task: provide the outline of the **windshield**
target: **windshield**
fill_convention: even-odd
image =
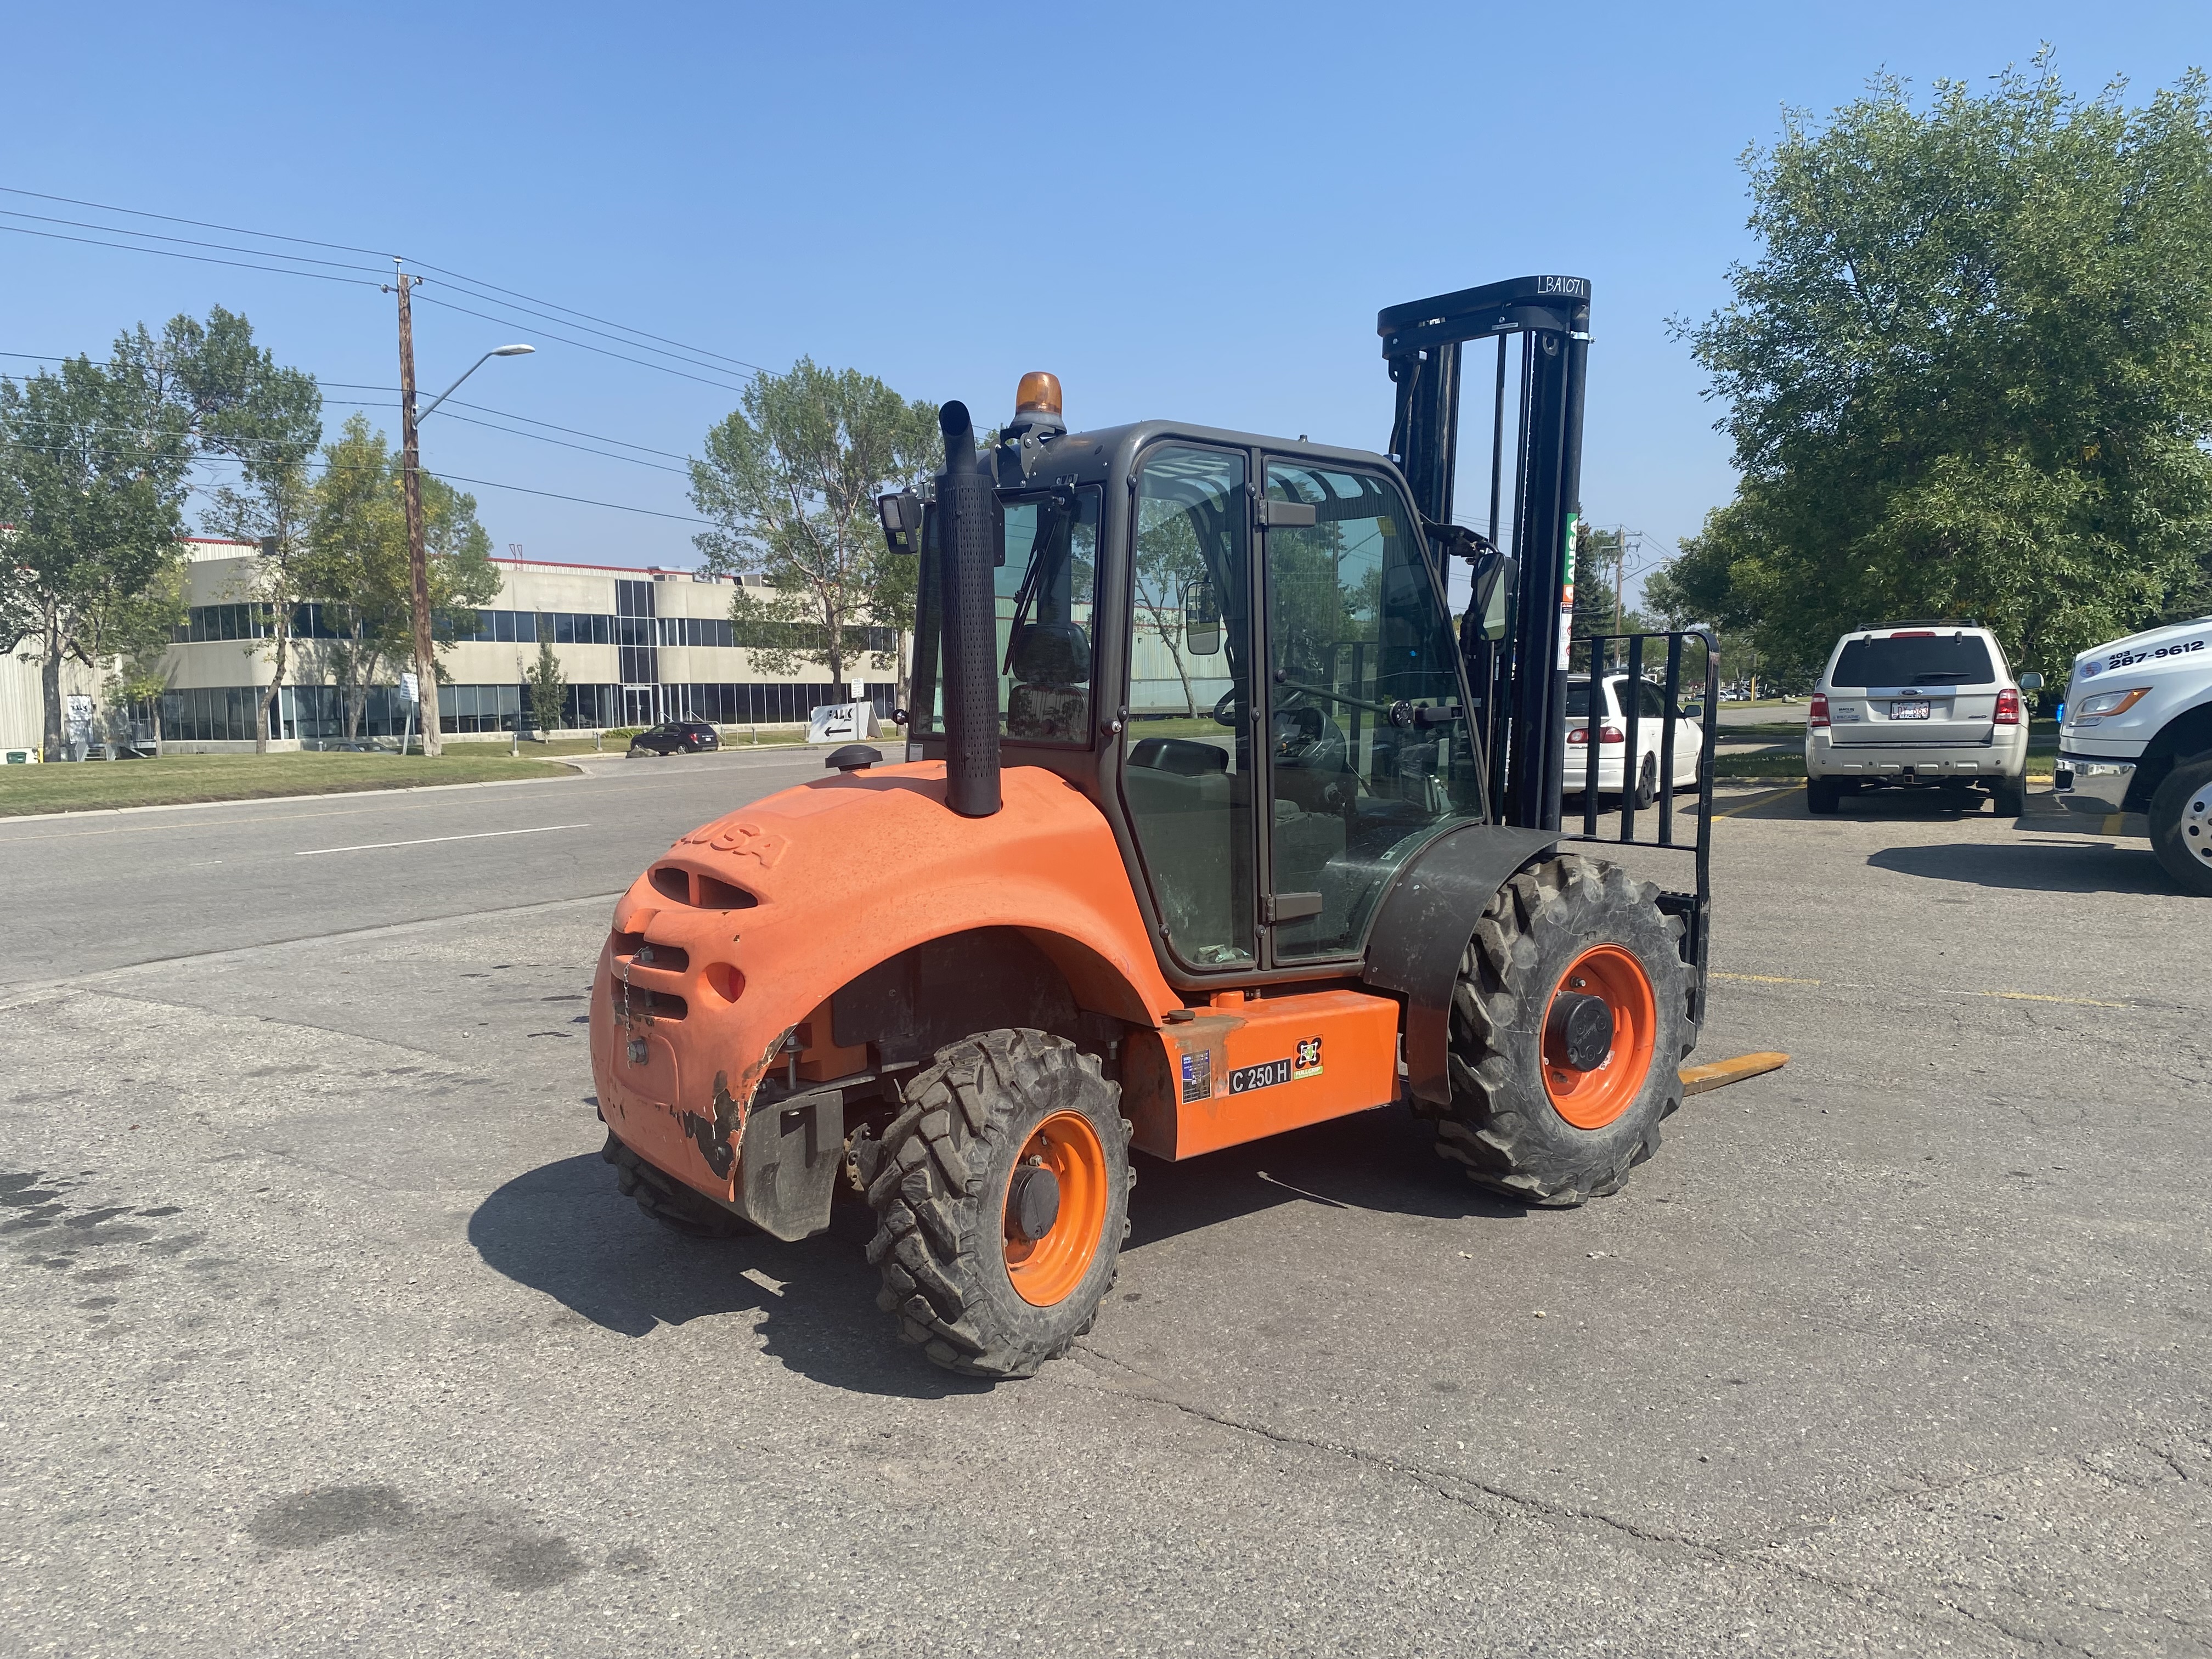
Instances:
[[[1090,741],[1097,535],[1102,495],[1097,486],[1003,499],[1000,561],[993,572],[1000,733],[1010,740],[1086,746]],[[933,536],[921,559],[910,735],[933,735],[942,731],[942,697],[939,675],[942,583]]]
[[[1996,679],[1986,643],[1978,635],[1930,635],[1854,639],[1844,645],[1830,677],[1830,686],[1856,689],[1908,687],[1930,684],[1983,684]]]

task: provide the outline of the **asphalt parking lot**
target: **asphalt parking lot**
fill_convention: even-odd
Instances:
[[[1798,788],[1728,792],[1717,831],[1716,998],[1700,1059],[1779,1048],[1788,1069],[1690,1101],[1625,1193],[1573,1212],[1522,1212],[1467,1188],[1391,1111],[1172,1167],[1145,1163],[1116,1297],[1075,1355],[1027,1383],[970,1384],[922,1364],[875,1309],[861,1214],[806,1245],[678,1241],[618,1199],[599,1148],[580,1016],[611,898],[677,834],[821,765],[790,753],[605,764],[559,782],[13,822],[0,828],[9,952],[0,966],[0,1651],[37,1655],[992,1653],[1075,1654],[2164,1654],[2212,1651],[2212,907],[2171,894],[2145,846],[2038,809],[2017,823],[1881,797],[1811,821]]]

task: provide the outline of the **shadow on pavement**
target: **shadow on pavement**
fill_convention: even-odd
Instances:
[[[932,1399],[987,1389],[994,1384],[941,1371],[896,1338],[893,1321],[875,1306],[879,1278],[864,1258],[874,1218],[857,1197],[838,1202],[829,1234],[792,1245],[759,1236],[726,1241],[691,1241],[665,1231],[617,1193],[610,1168],[594,1153],[566,1158],[525,1173],[492,1192],[470,1217],[467,1237],[488,1266],[610,1331],[637,1338],[703,1316],[757,1315],[762,1347],[792,1370],[829,1386],[878,1395]],[[1401,1109],[1383,1109],[1176,1165],[1139,1157],[1127,1252],[1290,1202],[1448,1218],[1526,1219],[1527,1210],[1477,1190],[1434,1154],[1425,1131]]]
[[[2068,893],[2171,894],[2173,888],[2148,848],[2125,848],[2097,842],[2048,842],[2003,843],[1972,842],[1891,848],[1869,856],[1869,866],[1928,878],[1995,888]]]
[[[863,1255],[873,1221],[863,1205],[838,1205],[830,1235],[793,1245],[760,1236],[726,1241],[695,1241],[666,1232],[616,1191],[611,1169],[594,1153],[562,1159],[519,1176],[489,1195],[469,1219],[468,1237],[487,1264],[514,1281],[544,1292],[603,1328],[635,1338],[702,1317],[757,1313],[763,1349],[793,1370],[832,1387],[874,1395],[928,1400],[981,1391],[993,1385],[940,1370],[897,1339],[893,1321],[874,1305],[879,1279]]]
[[[1336,1120],[1178,1164],[1140,1157],[1135,1162],[1139,1182],[1132,1206],[1129,1251],[1286,1203],[1311,1203],[1437,1218],[1527,1219],[1529,1210],[1473,1187],[1457,1167],[1437,1158],[1428,1131],[1401,1108],[1388,1108]]]

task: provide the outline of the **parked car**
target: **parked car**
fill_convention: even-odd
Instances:
[[[1598,793],[1619,795],[1623,787],[1627,739],[1626,707],[1631,695],[1637,698],[1638,764],[1636,801],[1638,807],[1651,804],[1658,793],[1663,725],[1667,711],[1662,686],[1650,680],[1633,682],[1625,673],[1606,676],[1600,715]],[[1566,794],[1577,795],[1586,787],[1589,712],[1588,674],[1570,675],[1566,708],[1568,746],[1562,787]],[[1671,782],[1677,788],[1696,786],[1704,744],[1703,708],[1692,704],[1697,715],[1681,710],[1675,728]]]
[[[631,739],[629,753],[630,757],[712,751],[720,749],[719,735],[712,725],[701,721],[672,721],[640,732]]]
[[[2056,769],[2056,794],[2069,810],[2097,817],[2117,812],[2144,812],[2153,851],[2169,874],[2188,892],[2212,897],[2212,615],[2102,644],[2076,657],[2061,717],[2062,732]]]
[[[1809,811],[1832,814],[1843,796],[1877,787],[1939,787],[1956,793],[1977,787],[1987,789],[2001,814],[2017,817],[2024,809],[2028,724],[2021,694],[2041,686],[2040,675],[2013,677],[1997,641],[1987,629],[1966,621],[1899,623],[1848,633],[1839,640],[1810,700],[1805,748]]]

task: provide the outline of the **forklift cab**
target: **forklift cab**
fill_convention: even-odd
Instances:
[[[1466,720],[1467,689],[1447,596],[1399,470],[1382,455],[1156,421],[1085,434],[1009,432],[994,455],[997,525],[993,581],[999,738],[1005,763],[1053,769],[1090,796],[1115,830],[1166,975],[1184,986],[1339,976],[1355,970],[1381,894],[1411,854],[1444,829],[1486,816],[1485,769]],[[924,551],[908,758],[938,758],[945,752],[940,663],[943,592],[931,509],[919,538]]]

